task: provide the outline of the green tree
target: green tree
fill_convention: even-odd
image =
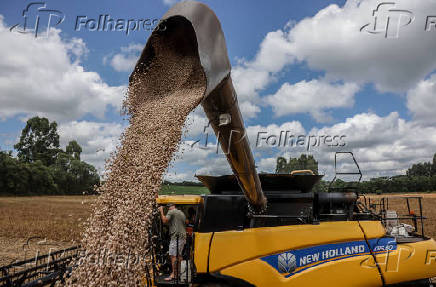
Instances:
[[[412,167],[407,170],[407,175],[410,176],[431,176],[432,174],[432,164],[429,162],[423,162],[425,163],[420,163],[412,165]]]
[[[313,171],[316,174],[318,174],[318,163],[312,155],[309,155],[307,158],[304,169],[308,169]]]
[[[57,187],[54,182],[52,173],[48,167],[44,166],[42,162],[38,160],[38,161],[30,163],[24,163],[12,157],[11,153],[0,152],[0,193],[6,195],[21,195],[44,194],[57,194]]]
[[[57,122],[49,122],[48,118],[33,117],[27,121],[26,125],[21,134],[20,141],[14,146],[18,153],[19,160],[23,162],[30,163],[40,160],[46,167],[54,163],[56,156],[59,151],[59,136],[57,132]]]
[[[433,157],[431,171],[431,173],[434,177],[436,174],[436,152]]]
[[[38,161],[31,163],[26,163],[25,165],[29,175],[28,178],[28,189],[31,194],[45,194],[52,195],[58,193],[58,190],[54,180],[53,175],[48,167],[43,164],[39,159]]]
[[[83,192],[94,192],[94,186],[100,184],[100,178],[95,167],[81,160],[82,147],[74,140],[69,142],[65,152],[59,148],[59,136],[57,133],[57,126],[56,122],[50,123],[48,119],[36,117],[28,120],[20,138],[20,142],[14,145],[18,152],[18,159],[13,157],[11,152],[6,152],[0,151],[0,194],[9,195],[44,194],[80,194]]]
[[[74,154],[69,154],[65,152],[59,152],[56,159],[55,163],[50,167],[55,179],[56,184],[61,192],[65,194],[80,194],[83,192],[93,192],[94,186],[100,184],[100,179],[97,171],[94,166],[75,158]]]
[[[275,173],[289,173],[287,161],[284,157],[279,157],[277,158],[276,169]]]
[[[289,162],[285,159],[286,158],[280,157],[277,158],[276,167],[276,173],[280,173],[287,174],[295,170],[304,170],[308,169],[313,171],[316,174],[318,174],[318,163],[312,155],[306,156],[308,155],[303,154],[298,158],[294,158],[290,157]]]
[[[0,193],[3,195],[26,194],[28,191],[28,173],[23,164],[16,159],[12,157],[11,153],[0,151]]]
[[[74,141],[70,141],[66,147],[66,153],[74,158],[74,159],[79,160],[80,160],[80,154],[82,153],[82,149],[80,145],[76,142],[78,141],[72,140]]]

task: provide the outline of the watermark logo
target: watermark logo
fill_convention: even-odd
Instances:
[[[427,250],[426,258],[425,263],[427,265],[433,264],[436,265],[436,250]]]
[[[427,16],[426,20],[425,29],[426,32],[429,32],[433,30],[434,32],[436,29],[436,16]]]
[[[371,34],[383,34],[385,38],[398,38],[400,33],[400,29],[410,24],[414,21],[415,17],[413,13],[409,10],[397,9],[395,7],[396,4],[393,2],[384,2],[379,4],[372,14],[373,18],[373,21],[364,25],[360,29],[361,32],[364,31]]]
[[[266,131],[259,131],[256,133],[255,146],[257,148],[304,148],[308,151],[315,148],[325,146],[332,148],[341,148],[346,146],[346,135],[297,135],[288,130],[284,130],[277,133],[273,133]],[[232,129],[227,132],[227,136],[225,138],[219,130],[216,135],[218,140],[214,143],[210,141],[210,131],[211,128],[210,123],[204,126],[202,137],[190,144],[191,148],[197,145],[201,149],[216,149],[216,153],[219,154],[219,142],[221,142],[224,154],[230,154],[230,149],[232,144],[238,143],[248,136],[246,130],[240,130]]]
[[[232,144],[237,144],[243,140],[247,137],[247,133],[245,129],[241,130],[233,129],[229,130],[226,136],[223,136],[219,130],[216,134],[217,141],[215,143],[211,142],[209,134],[212,129],[210,122],[203,127],[203,134],[201,138],[195,141],[191,144],[191,148],[197,145],[201,149],[210,149],[214,148],[217,155],[219,152],[219,143],[221,143],[222,150],[225,155],[229,154]],[[230,123],[230,119],[224,123],[220,123],[219,127],[220,126],[226,125]]]
[[[369,256],[361,262],[361,266],[365,268],[377,268],[381,271],[385,273],[394,272],[400,272],[400,266],[406,261],[410,259],[414,256],[415,252],[413,246],[407,245],[400,245],[397,250],[394,246],[397,244],[393,241],[384,248],[374,248],[373,252],[377,257],[377,264],[374,260],[374,256]]]
[[[33,2],[28,4],[22,13],[23,19],[23,23],[19,23],[12,26],[10,29],[11,32],[14,31],[21,33],[30,33],[34,34],[35,38],[45,35],[48,36],[50,28],[57,26],[63,22],[66,16],[61,11],[52,9],[48,9],[45,2]]]
[[[323,146],[334,147],[344,147],[346,144],[345,140],[346,136],[344,135],[297,135],[288,130],[283,130],[277,134],[264,131],[259,131],[257,134],[256,143],[256,147],[264,147],[262,146],[283,148],[290,147],[305,147],[308,152],[311,148]]]
[[[37,236],[33,237],[29,237],[26,241],[22,246],[22,250],[18,252],[21,254],[10,262],[10,265],[23,260],[27,260],[33,258],[35,259],[33,263],[36,266],[38,263],[38,258],[43,254],[51,254],[57,251],[62,250],[62,247],[58,244],[54,242],[49,241],[45,238]]]
[[[96,17],[91,17],[83,15],[76,17],[75,25],[74,30],[79,32],[80,31],[84,31],[93,32],[97,31],[102,32],[124,32],[127,36],[132,32],[144,31],[149,32],[157,30],[164,31],[166,27],[163,22],[158,19],[154,18],[130,19],[119,18],[115,18],[108,14],[100,15]]]

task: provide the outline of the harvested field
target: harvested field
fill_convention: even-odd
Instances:
[[[92,196],[40,196],[38,197],[0,197],[0,265],[9,264],[12,260],[28,258],[34,256],[38,250],[42,253],[47,253],[50,248],[60,249],[77,244],[82,230],[80,223],[90,215],[91,202],[96,198]],[[423,194],[379,195],[366,196],[373,200],[383,197],[390,197],[390,209],[406,212],[406,204],[397,196],[422,196],[424,213],[428,218],[425,222],[425,231],[428,236],[436,238],[436,193]],[[171,186],[171,190],[182,192],[188,189],[194,191],[198,187]],[[203,187],[198,189],[200,193],[204,193]],[[412,210],[417,210],[416,205],[412,205]],[[36,237],[27,243],[27,238]]]
[[[11,238],[20,238],[39,237],[46,238],[57,241],[66,241],[79,240],[81,230],[80,223],[86,219],[90,213],[90,203],[96,198],[92,196],[37,196],[33,197],[4,197],[0,198],[0,237]]]
[[[431,237],[436,238],[436,193],[426,193],[418,194],[409,193],[405,194],[395,194],[373,195],[367,195],[367,198],[371,198],[371,202],[377,202],[380,198],[385,197],[389,198],[389,210],[396,210],[399,215],[406,215],[408,212],[407,207],[406,200],[400,197],[410,197],[419,196],[423,197],[422,201],[423,215],[428,218],[424,221],[424,225],[425,235]],[[416,215],[419,215],[419,208],[418,201],[410,198],[410,205],[411,211],[414,211]],[[411,222],[403,222],[405,223],[413,225]]]
[[[90,215],[90,203],[96,198],[92,196],[37,196],[33,197],[4,197],[0,198],[0,265],[5,265],[14,260],[21,260],[25,258],[34,257],[38,251],[42,254],[47,253],[51,250],[57,250],[75,245],[77,244],[82,230],[80,224]]]

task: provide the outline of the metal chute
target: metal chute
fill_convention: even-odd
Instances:
[[[262,210],[266,204],[266,199],[262,191],[260,181],[256,170],[253,156],[249,144],[230,74],[231,68],[224,37],[219,20],[214,13],[204,4],[192,1],[176,3],[163,17],[161,22],[152,34],[145,47],[130,78],[131,82],[135,73],[145,71],[155,56],[150,42],[153,37],[162,37],[167,45],[172,45],[180,53],[186,53],[190,55],[197,54],[204,72],[206,80],[206,85],[202,105],[220,144],[237,179],[239,184],[251,206],[257,211]]]

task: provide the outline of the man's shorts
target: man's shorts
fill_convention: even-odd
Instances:
[[[172,238],[170,241],[169,248],[169,255],[172,256],[182,256],[182,253],[186,240],[185,238],[178,238],[178,244],[176,238]],[[178,248],[178,255],[177,252],[177,246]]]

